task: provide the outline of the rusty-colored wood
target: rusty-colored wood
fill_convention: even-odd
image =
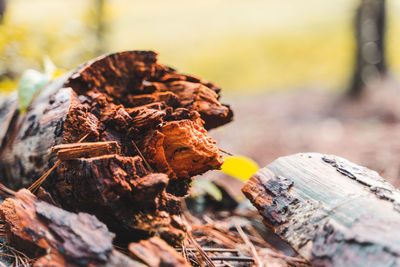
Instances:
[[[74,213],[68,212],[43,201],[39,200],[31,193],[24,189],[17,192],[14,197],[5,199],[0,206],[0,218],[4,225],[7,238],[5,242],[9,245],[18,247],[31,257],[35,259],[34,266],[130,266],[144,267],[144,265],[122,254],[114,249],[112,244],[113,234],[109,232],[105,224],[97,220],[95,216],[85,213]]]
[[[52,152],[56,154],[59,159],[64,161],[73,159],[82,158],[87,158],[105,155],[114,154],[120,154],[121,152],[120,147],[116,141],[109,141],[105,142],[80,143],[65,144],[57,145],[52,148]]]
[[[400,266],[400,192],[382,178],[375,172],[350,162],[340,157],[315,153],[303,153],[280,158],[256,173],[245,185],[242,190],[262,215],[266,226],[273,229],[282,239],[286,241],[306,259],[310,259],[315,266]]]
[[[178,217],[181,198],[187,195],[192,177],[210,170],[219,168],[223,161],[214,140],[207,136],[207,129],[222,125],[232,120],[232,112],[228,106],[219,103],[219,87],[194,76],[184,75],[158,62],[156,53],[149,51],[129,51],[99,57],[58,79],[42,90],[23,116],[16,109],[14,97],[6,101],[7,107],[0,107],[0,120],[8,130],[0,131],[0,137],[3,141],[0,151],[0,169],[3,183],[15,189],[29,186],[53,166],[60,156],[61,162],[43,184],[43,188],[50,194],[55,203],[69,210],[93,213],[125,242],[147,238],[157,233],[170,243],[179,242],[183,237],[184,228]],[[87,136],[84,141],[92,144],[68,145],[79,141],[83,136]],[[104,146],[100,142],[111,142],[116,145],[112,148]],[[57,151],[51,152],[55,145]]]

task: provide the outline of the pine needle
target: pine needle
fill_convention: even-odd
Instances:
[[[47,171],[38,179],[27,189],[33,193],[38,189],[51,173],[61,162],[60,160],[56,160],[58,161]],[[80,143],[90,134],[88,133],[80,139],[77,143]]]
[[[132,139],[131,141],[132,143],[139,154],[140,156],[143,160],[149,171],[154,172],[154,171],[149,164],[141,152],[136,144]]]
[[[182,254],[186,262],[190,263],[189,256],[188,258],[188,253],[186,245],[186,241],[185,239],[182,243]]]
[[[227,155],[232,156],[233,156],[233,154],[223,149],[219,148],[218,148],[220,152],[221,152]]]
[[[256,248],[255,250],[255,246],[253,245],[248,237],[239,225],[236,224],[235,226],[239,234],[245,243],[250,249],[250,253],[251,253],[254,259],[255,263],[258,267],[262,267],[262,265],[258,254]]]
[[[192,236],[190,232],[187,232],[187,235],[188,239],[192,244],[199,254],[208,265],[212,267],[215,267],[215,265],[208,255],[207,254],[201,247],[197,242]]]
[[[36,191],[47,178],[51,173],[61,162],[60,160],[56,160],[58,161],[47,171],[38,179],[27,189],[33,193]]]

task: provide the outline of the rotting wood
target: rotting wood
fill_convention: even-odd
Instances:
[[[184,227],[178,217],[181,198],[187,194],[192,177],[212,169],[218,169],[223,161],[215,142],[208,136],[206,130],[222,125],[232,120],[232,112],[228,106],[219,103],[220,88],[197,77],[182,74],[159,63],[153,51],[129,51],[104,56],[91,61],[55,81],[42,90],[22,117],[18,112],[15,97],[8,100],[7,107],[0,107],[1,121],[8,130],[0,132],[2,140],[0,163],[0,170],[4,175],[1,182],[15,189],[28,186],[56,164],[58,155],[62,161],[42,185],[56,203],[68,210],[90,212],[106,223],[112,231],[116,232],[118,241],[126,242],[148,238],[156,233],[171,243],[179,243],[184,235]],[[52,147],[76,142],[84,135],[88,135],[84,142],[117,142],[121,152],[108,151],[60,150],[56,153],[51,152]],[[148,163],[149,167],[145,168],[143,163]]]
[[[31,193],[27,190],[23,189],[14,194],[14,198],[7,198],[0,206],[0,218],[4,224],[8,244],[15,245],[27,252],[31,258],[36,258],[34,266],[80,266],[84,265],[89,266],[132,266],[143,267],[144,265],[115,250],[112,244],[113,234],[109,232],[107,228],[104,224],[97,220],[95,216],[85,213],[74,213],[68,212],[38,199]]]
[[[251,177],[242,190],[263,217],[265,225],[273,229],[282,239],[286,241],[306,259],[310,259],[315,266],[395,266],[400,265],[400,212],[399,208],[400,198],[400,192],[382,178],[375,172],[350,162],[340,157],[315,153],[305,153],[280,158],[261,170]]]
[[[104,155],[115,154],[120,154],[121,150],[120,147],[116,141],[109,141],[105,142],[101,142],[81,143],[63,144],[52,147],[52,152],[56,154],[59,159],[64,161],[73,159],[82,158],[87,158],[100,156]]]

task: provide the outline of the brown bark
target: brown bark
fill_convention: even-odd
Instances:
[[[6,242],[21,249],[31,257],[36,258],[34,266],[80,266],[84,265],[97,266],[124,266],[145,266],[140,263],[120,253],[114,249],[112,244],[113,234],[108,231],[107,227],[93,216],[86,213],[74,213],[68,212],[38,199],[27,190],[24,189],[17,192],[13,198],[7,198],[0,206],[0,218],[5,224],[7,236]]]
[[[264,224],[275,231],[282,239],[286,241],[306,259],[310,259],[315,266],[396,266],[400,264],[400,228],[398,223],[400,219],[400,192],[382,178],[375,172],[335,156],[330,156],[313,153],[306,153],[280,158],[258,172],[246,183],[242,190],[264,218]]]
[[[0,167],[4,174],[2,182],[14,188],[28,187],[55,163],[58,157],[61,161],[55,173],[47,179],[43,186],[50,194],[56,203],[69,210],[90,212],[106,223],[122,242],[146,238],[157,233],[172,244],[182,240],[184,228],[178,219],[181,198],[186,195],[193,176],[220,167],[223,161],[214,140],[207,136],[206,130],[226,123],[232,119],[232,113],[229,107],[219,103],[219,88],[196,77],[181,74],[159,63],[154,52],[146,51],[133,51],[113,54],[95,59],[46,87],[28,109],[25,115],[19,114],[14,105],[16,98],[10,98],[5,106],[0,107],[0,121],[5,132],[0,132],[2,141]],[[84,144],[73,144],[85,136]]]

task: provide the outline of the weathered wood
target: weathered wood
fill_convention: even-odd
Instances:
[[[80,158],[87,158],[100,156],[104,155],[115,154],[120,154],[121,150],[120,147],[116,141],[109,141],[105,142],[80,143],[65,144],[57,145],[52,148],[52,152],[55,153],[60,160],[68,160]]]
[[[212,169],[218,169],[224,160],[213,140],[207,136],[206,130],[229,122],[232,118],[232,112],[228,106],[219,103],[219,88],[196,77],[181,74],[174,70],[159,63],[153,51],[129,51],[104,56],[84,64],[74,71],[58,79],[42,90],[38,97],[33,101],[25,114],[19,114],[14,97],[5,102],[8,106],[0,108],[0,120],[8,130],[0,131],[0,138],[3,142],[0,151],[0,162],[1,182],[15,189],[29,186],[56,163],[58,157],[63,161],[47,179],[43,186],[55,202],[68,210],[90,212],[106,223],[110,229],[118,234],[117,238],[136,239],[146,238],[156,233],[173,243],[183,238],[183,227],[178,218],[181,198],[187,194],[192,177]],[[85,141],[92,144],[67,145],[76,142],[86,135]],[[107,147],[100,142],[112,142],[113,147]],[[149,163],[146,169],[142,163]],[[56,154],[51,152],[54,145]]]
[[[375,172],[350,162],[340,157],[315,153],[305,153],[280,158],[256,173],[245,185],[242,190],[264,218],[265,225],[273,229],[282,239],[286,241],[305,258],[311,260],[315,266],[400,266],[400,192],[382,178]]]

